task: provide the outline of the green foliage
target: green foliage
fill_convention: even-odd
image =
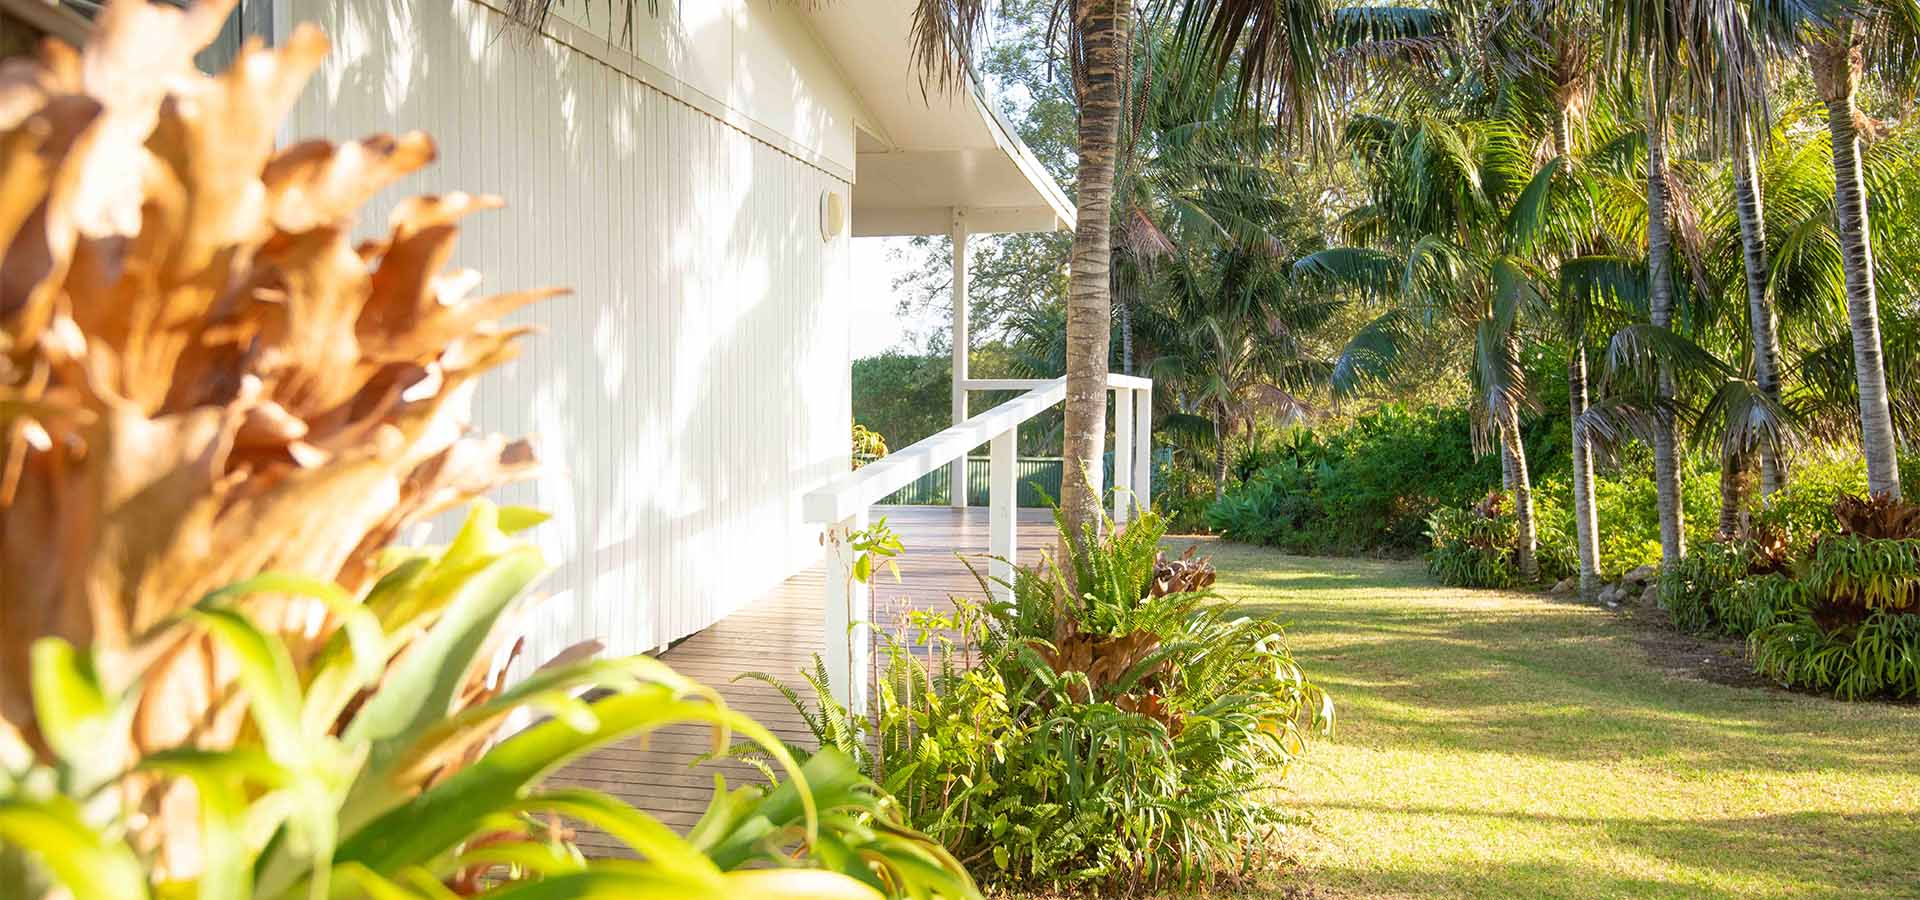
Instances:
[[[1391,405],[1355,420],[1350,426],[1323,438],[1304,431],[1268,450],[1272,460],[1208,511],[1214,530],[1234,540],[1278,547],[1294,553],[1414,553],[1423,546],[1425,520],[1436,508],[1465,506],[1499,482],[1498,460],[1474,454],[1467,411],[1432,407],[1413,410]]]
[[[1675,626],[1690,633],[1705,633],[1716,629],[1720,621],[1715,609],[1720,596],[1748,574],[1750,551],[1743,543],[1710,541],[1691,546],[1686,557],[1676,563],[1661,567],[1659,594],[1661,606],[1667,610]]]
[[[1504,495],[1495,494],[1489,500],[1500,500],[1499,504],[1485,502],[1470,509],[1440,509],[1428,517],[1428,527],[1432,547],[1427,556],[1427,571],[1442,583],[1452,586],[1503,588],[1518,585],[1519,579],[1512,552],[1517,533],[1516,521],[1508,512]]]
[[[1008,603],[957,601],[952,614],[915,614],[913,634],[883,643],[872,715],[851,715],[832,700],[821,671],[809,675],[810,701],[783,687],[823,746],[840,747],[859,760],[863,771],[897,798],[908,824],[939,840],[982,878],[1008,885],[1127,886],[1202,883],[1258,865],[1266,834],[1288,820],[1273,792],[1313,735],[1331,727],[1331,705],[1293,661],[1280,626],[1266,619],[1234,616],[1211,592],[1154,596],[1151,587],[1163,522],[1146,515],[1118,534],[1076,544],[1066,566],[1083,590],[1066,591],[1061,567],[1020,570]]]
[[[1834,628],[1824,627],[1804,611],[1762,628],[1752,635],[1753,661],[1758,672],[1784,685],[1831,693],[1844,700],[1884,696],[1907,698],[1920,696],[1920,615],[1877,609],[1861,621]]]
[[[1786,573],[1769,573],[1744,578],[1733,583],[1723,590],[1710,595],[1711,612],[1719,628],[1730,635],[1747,636],[1773,624],[1805,602],[1800,584],[1793,575]]]
[[[1164,462],[1157,461],[1154,469],[1155,481],[1152,498],[1156,510],[1163,516],[1171,533],[1182,534],[1201,533],[1211,530],[1208,511],[1216,500],[1212,476],[1190,461],[1191,455],[1183,453],[1175,453]]]
[[[888,354],[856,360],[852,364],[852,408],[855,416],[865,427],[886,437],[894,447],[905,447],[951,425],[951,359],[944,355]]]
[[[1864,494],[1866,489],[1865,461],[1857,453],[1825,455],[1804,461],[1794,466],[1784,487],[1758,503],[1754,516],[1754,522],[1783,530],[1791,540],[1804,541],[1838,530],[1838,522],[1833,513],[1834,502],[1839,496]]]
[[[1693,547],[1684,561],[1663,571],[1660,597],[1679,628],[1748,638],[1755,671],[1786,686],[1831,693],[1844,699],[1884,696],[1906,697],[1920,694],[1920,539],[1875,539],[1855,534],[1821,536],[1796,560],[1790,559],[1792,548],[1776,530],[1765,541],[1711,542]]]
[[[231,658],[244,693],[234,702],[251,724],[229,747],[178,746],[149,753],[124,771],[101,772],[96,765],[126,725],[143,686],[110,687],[87,652],[50,637],[33,645],[32,689],[51,757],[0,770],[0,895],[37,898],[57,884],[81,898],[442,898],[455,895],[676,897],[753,895],[766,897],[978,895],[962,869],[936,845],[900,825],[892,801],[838,752],[814,753],[803,767],[765,730],[706,690],[646,656],[550,667],[462,706],[457,695],[491,646],[487,636],[541,565],[537,552],[502,529],[526,522],[481,503],[450,546],[391,551],[388,572],[364,598],[350,598],[331,585],[271,574],[213,593],[162,629],[177,640],[210,640]],[[689,721],[752,740],[779,765],[781,783],[728,790],[722,782],[700,822],[684,837],[604,793],[540,786],[541,778],[569,759],[622,738]],[[200,870],[164,873],[132,836],[144,815],[125,779],[191,783],[200,801]],[[308,671],[297,671],[285,644],[253,623],[243,600],[259,593],[315,596],[348,623]],[[561,816],[587,823],[628,844],[640,860],[590,860],[554,837],[548,819]],[[548,717],[488,747],[488,737],[520,709]],[[605,693],[590,703],[574,696],[591,688]]]

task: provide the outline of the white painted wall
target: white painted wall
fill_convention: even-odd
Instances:
[[[492,292],[562,283],[577,292],[519,315],[548,332],[524,341],[522,358],[483,379],[472,408],[477,426],[511,435],[536,433],[550,468],[538,481],[505,490],[500,500],[540,507],[556,517],[534,532],[556,569],[543,586],[552,596],[525,657],[533,663],[580,639],[599,637],[614,654],[638,652],[697,631],[819,556],[818,531],[801,523],[798,497],[848,467],[850,238],[821,239],[817,214],[823,190],[849,191],[844,179],[749,135],[752,130],[635,80],[619,57],[609,63],[551,41],[505,31],[500,13],[471,0],[292,0],[291,19],[322,24],[336,48],[297,109],[291,134],[341,139],[379,131],[427,130],[440,144],[440,161],[376,201],[362,227],[373,232],[397,196],[455,189],[501,194],[508,208],[468,219],[455,263],[481,269]],[[822,153],[852,139],[850,124],[829,118],[813,120]]]

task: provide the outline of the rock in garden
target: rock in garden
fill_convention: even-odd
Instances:
[[[1657,606],[1659,601],[1659,588],[1657,584],[1648,584],[1640,595],[1639,600],[1641,605],[1649,608]]]
[[[1553,585],[1550,592],[1553,596],[1562,597],[1574,594],[1577,586],[1575,578],[1564,578]]]
[[[1627,572],[1622,582],[1631,582],[1644,585],[1651,583],[1656,580],[1658,572],[1654,567],[1643,565]]]

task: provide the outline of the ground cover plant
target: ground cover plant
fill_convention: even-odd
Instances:
[[[1162,523],[1146,515],[1113,535],[1077,544],[1065,567],[1044,566],[1019,573],[1009,603],[958,601],[954,613],[916,617],[915,632],[884,646],[871,716],[852,714],[835,704],[817,672],[805,697],[784,687],[823,747],[838,748],[859,760],[863,772],[897,798],[906,822],[942,843],[984,881],[1010,888],[1062,886],[1130,891],[1243,877],[1269,865],[1272,834],[1299,814],[1274,793],[1296,769],[1310,739],[1331,729],[1332,704],[1295,663],[1281,626],[1268,618],[1240,615],[1212,591],[1213,571],[1202,559],[1158,559]]]

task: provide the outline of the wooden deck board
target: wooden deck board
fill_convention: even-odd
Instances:
[[[799,675],[824,646],[823,569],[818,566],[791,577],[774,591],[713,626],[672,647],[661,658],[681,673],[718,690],[730,706],[750,715],[784,741],[809,745],[812,740],[797,712],[771,687],[755,681],[730,681],[740,673],[760,671],[780,678],[807,694]],[[712,749],[708,730],[692,726],[677,726],[617,744],[573,762],[547,780],[549,785],[586,787],[611,793],[682,832],[698,819],[712,794],[714,773],[723,774],[730,786],[761,781],[758,771],[734,760],[698,762]],[[947,609],[952,595],[980,596],[979,585],[955,552],[976,556],[986,553],[989,520],[985,508],[876,507],[874,517],[885,516],[904,544],[898,584],[884,571],[874,581],[874,621],[877,627],[895,628],[908,609]],[[1031,563],[1056,539],[1049,512],[1043,510],[1021,510],[1017,540],[1021,562]],[[577,841],[585,852],[621,855],[618,842],[583,827]]]

